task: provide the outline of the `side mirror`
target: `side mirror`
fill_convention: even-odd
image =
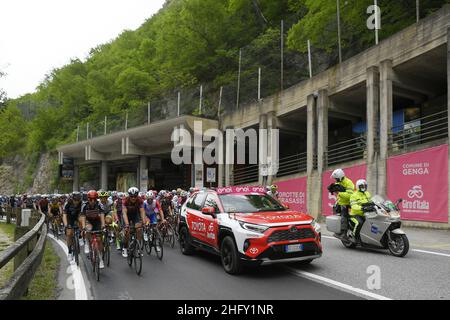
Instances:
[[[399,207],[397,206],[405,200],[400,198],[395,205],[397,207]]]
[[[215,215],[216,209],[213,207],[205,207],[203,208],[202,208],[201,212],[206,215],[210,215],[211,216],[216,217],[216,213]]]

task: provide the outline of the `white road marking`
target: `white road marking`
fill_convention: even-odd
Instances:
[[[88,300],[88,296],[87,291],[82,273],[80,269],[77,265],[75,261],[71,261],[70,264],[70,269],[73,279],[74,283],[75,295],[75,299],[78,300]],[[48,234],[48,236],[54,240],[63,250],[66,256],[68,256],[68,249],[66,244],[60,240],[55,238],[52,234]]]
[[[412,251],[424,253],[436,255],[448,257],[450,257],[450,254],[445,254],[436,252],[421,250],[417,249],[413,249]]]
[[[380,300],[391,300],[393,299],[383,296],[361,289],[342,283],[337,281],[304,271],[300,271],[290,267],[285,266],[284,268],[290,273],[300,277],[307,278],[314,281],[318,282],[322,284],[327,284],[333,287],[344,289],[346,291],[357,293],[358,295],[362,295],[373,299]]]
[[[446,254],[437,252],[430,251],[417,249],[411,249],[411,251],[422,253],[435,255],[447,257],[450,257],[450,254]],[[340,240],[334,237],[326,236],[322,236],[322,238],[330,239],[335,240]]]

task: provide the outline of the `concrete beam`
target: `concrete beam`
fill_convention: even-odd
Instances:
[[[73,182],[73,191],[79,191],[79,166],[75,165],[74,167]]]
[[[318,92],[317,116],[318,124],[317,149],[318,169],[319,174],[323,173],[327,165],[328,133],[328,115],[329,103],[328,90],[323,89]]]
[[[102,161],[101,163],[100,182],[100,187],[101,189],[106,191],[108,188],[108,165],[106,161]]]
[[[85,161],[102,161],[106,160],[106,154],[101,153],[92,148],[92,146],[91,145],[87,145],[86,147],[85,145]]]
[[[316,99],[314,95],[309,95],[307,98],[307,172],[309,177],[314,169],[314,158],[316,154],[317,150],[317,146],[316,123],[317,120],[316,115],[317,114],[316,107]]]
[[[292,123],[292,122],[285,119],[279,119],[278,117],[277,122],[277,128],[281,131],[294,133],[295,134],[306,133],[306,128],[302,127],[304,126],[299,125],[298,120],[296,123]]]
[[[381,195],[386,195],[387,188],[386,165],[388,154],[388,148],[390,139],[390,135],[392,131],[393,96],[392,65],[392,60],[383,60],[380,65],[380,156],[378,168],[378,176],[377,193]]]
[[[380,78],[379,69],[376,67],[371,67],[367,69],[367,79],[366,83],[367,97],[367,105],[366,109],[367,115],[367,168],[368,166],[367,175],[367,179],[369,190],[377,190],[377,183],[378,179],[376,167],[377,166],[376,159],[376,140],[378,127],[380,91]]]
[[[363,119],[365,116],[364,110],[363,106],[359,106],[347,104],[340,103],[332,100],[333,99],[330,99],[329,112],[335,114],[340,114],[348,118]]]
[[[268,115],[266,114],[261,114],[259,117],[259,129],[267,129],[268,125]],[[267,145],[263,143],[261,143],[262,141],[260,135],[258,140],[259,146],[259,152],[263,154],[264,155],[268,155]],[[267,178],[261,175],[261,172],[259,172],[258,177],[258,181],[259,185],[264,186],[262,185],[267,185]],[[258,155],[258,162],[260,165],[259,153]]]
[[[440,93],[436,89],[437,87],[432,81],[419,78],[420,77],[415,77],[411,75],[404,75],[398,72],[392,70],[390,76],[391,76],[390,80],[394,81],[396,87],[402,88],[411,91],[416,92],[431,98],[435,97]]]
[[[416,103],[422,103],[426,101],[427,100],[427,96],[425,95],[412,90],[403,88],[404,87],[399,87],[394,82],[394,90],[395,96],[396,96],[409,99],[415,102]]]
[[[130,139],[130,137],[125,137],[121,139],[122,146],[121,147],[121,151],[122,155],[144,155],[145,153],[142,149],[133,144],[133,143]]]

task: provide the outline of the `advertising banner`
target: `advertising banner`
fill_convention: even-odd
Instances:
[[[333,211],[332,209],[336,201],[336,197],[328,192],[327,187],[336,181],[330,177],[334,170],[330,170],[323,173],[322,180],[322,216],[328,216],[332,215]],[[361,165],[346,168],[342,168],[349,179],[355,184],[357,180],[362,179],[366,179],[366,172],[367,168],[365,164]]]
[[[307,176],[302,178],[294,179],[275,183],[278,187],[278,198],[281,203],[289,205],[289,208],[295,211],[299,211],[303,213],[307,213],[307,200],[306,196],[307,192]]]
[[[401,198],[405,201],[400,205],[402,219],[407,220],[448,223],[448,145],[440,146],[389,158],[387,164],[387,190],[388,196],[394,203]]]

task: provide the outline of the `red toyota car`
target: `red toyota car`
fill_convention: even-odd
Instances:
[[[234,274],[240,273],[245,265],[256,265],[285,262],[301,261],[306,264],[320,257],[322,253],[320,225],[310,216],[304,213],[290,210],[278,201],[267,194],[263,187],[226,187],[215,190],[203,190],[193,194],[186,202],[181,209],[181,221],[179,225],[180,241],[180,247],[183,254],[187,255],[192,254],[195,248],[207,251],[220,256],[224,268],[227,273]]]

